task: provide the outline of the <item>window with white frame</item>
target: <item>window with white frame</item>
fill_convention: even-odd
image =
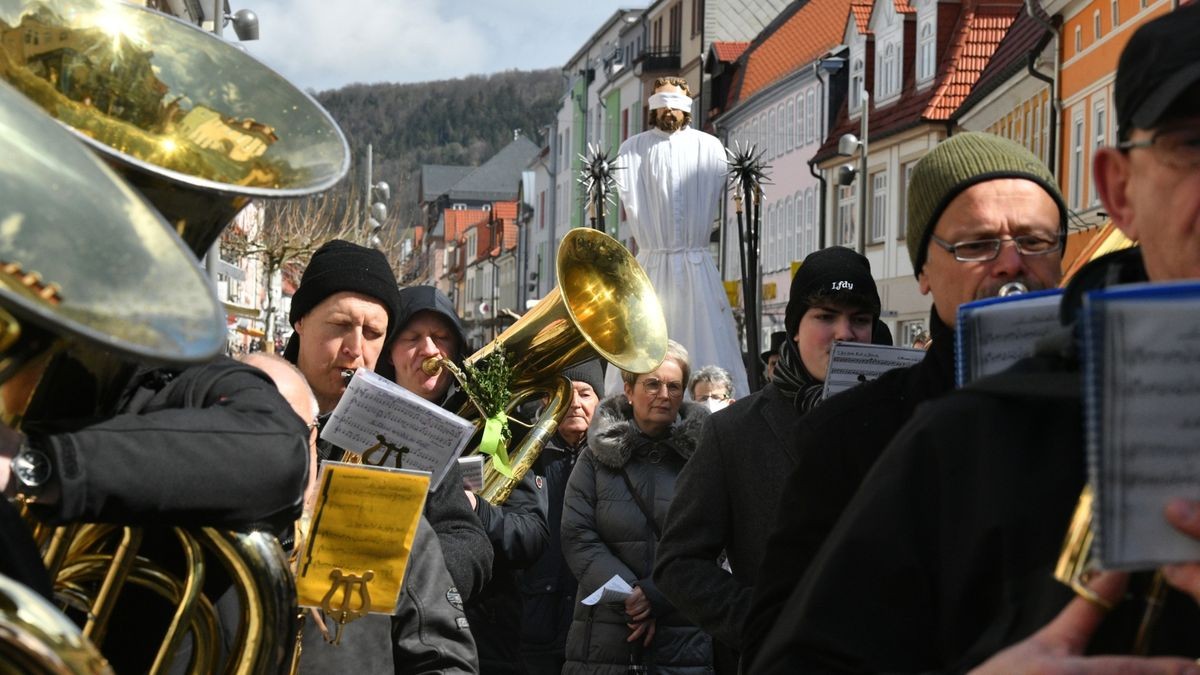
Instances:
[[[900,59],[899,48],[894,41],[884,46],[882,53],[877,62],[877,87],[876,99],[885,99],[898,93],[900,80]]]
[[[807,254],[817,250],[819,235],[816,225],[819,221],[818,211],[819,207],[816,188],[805,189],[804,204],[804,230],[806,234],[804,247],[797,259],[802,260]]]
[[[798,147],[805,144],[805,131],[804,127],[805,113],[805,102],[803,92],[796,97],[795,102],[797,113],[795,121],[796,143]]]
[[[786,148],[789,152],[795,149],[796,145],[795,122],[795,117],[796,109],[794,99],[789,99],[787,103],[786,132]]]
[[[864,65],[862,59],[856,59],[852,65],[850,76],[849,106],[850,112],[856,112],[862,107],[862,98],[861,94],[864,83]]]
[[[1104,100],[1100,100],[1093,103],[1092,122],[1093,140],[1091,150],[1091,156],[1094,157],[1097,149],[1107,144],[1106,136],[1107,130],[1106,110]],[[1090,206],[1098,206],[1100,203],[1098,190],[1092,188]]]
[[[818,131],[817,126],[818,122],[817,111],[817,105],[813,88],[808,88],[806,95],[806,106],[807,114],[805,127],[807,128],[806,139],[809,143],[813,142],[823,130]]]
[[[749,132],[747,140],[748,144],[746,147],[753,146],[761,150],[761,143],[758,134],[758,120],[756,119],[750,123]]]
[[[1110,19],[1113,30],[1119,25],[1120,21],[1119,0],[1110,0]]]
[[[774,127],[775,137],[776,156],[783,155],[787,149],[785,144],[786,136],[785,123],[786,105],[780,102],[776,109],[776,123]]]
[[[786,267],[791,261],[795,259],[797,234],[798,229],[796,220],[797,216],[795,195],[788,197],[786,208],[786,219],[784,243],[782,247],[784,254],[784,259],[782,267]]]
[[[883,170],[871,175],[872,193],[872,202],[870,243],[881,243],[886,235],[887,212],[887,171]]]
[[[917,82],[923,82],[929,80],[934,76],[935,64],[936,35],[934,29],[934,22],[930,20],[922,24],[919,34],[918,45],[917,74]]]
[[[897,229],[898,231],[897,238],[901,241],[906,240],[907,218],[908,209],[907,196],[912,178],[913,171],[916,165],[915,161],[906,163],[901,166],[901,178],[899,196],[899,214],[897,220],[898,225]]]
[[[770,132],[769,119],[767,113],[761,113],[758,119],[758,133],[756,141],[757,149],[765,153],[769,151],[769,140]]]
[[[765,145],[767,152],[766,156],[772,158],[776,156],[776,147],[777,147],[775,130],[776,122],[776,114],[774,110],[769,110],[767,117],[767,123]]]
[[[475,260],[478,250],[478,238],[476,229],[471,229],[467,235],[466,242],[465,263],[469,264]]]
[[[1028,149],[1032,150],[1032,144],[1033,130],[1031,126],[1031,117],[1032,113],[1030,109],[1026,108],[1023,113],[1022,140],[1022,144]]]
[[[1093,27],[1094,39],[1099,40],[1102,36],[1101,15],[1099,10],[1095,10],[1093,17]]]
[[[1040,158],[1041,154],[1040,139],[1040,106],[1035,102],[1032,107],[1031,147],[1031,152]]]
[[[1084,119],[1082,112],[1076,114],[1072,122],[1071,149],[1070,203],[1072,209],[1079,209],[1082,202],[1083,183]]]
[[[839,244],[848,246],[854,244],[855,237],[856,187],[860,181],[856,181],[851,186],[839,186],[838,195],[838,229],[839,233],[838,240]]]
[[[1076,53],[1082,51],[1082,27],[1077,25],[1074,31],[1074,48]]]
[[[1041,122],[1038,126],[1041,151],[1039,155],[1043,162],[1048,162],[1050,155],[1049,145],[1047,140],[1048,128],[1051,122],[1049,111],[1049,102],[1048,98],[1043,98],[1041,106]]]

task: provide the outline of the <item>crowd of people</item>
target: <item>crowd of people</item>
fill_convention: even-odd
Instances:
[[[809,254],[792,279],[784,326],[760,358],[768,384],[747,396],[737,390],[742,377],[714,363],[692,363],[686,341],[669,340],[664,360],[649,373],[620,372],[595,360],[569,367],[571,406],[506,502],[494,505],[465,487],[457,462],[425,500],[401,593],[392,616],[372,615],[347,625],[337,646],[327,638],[340,627],[323,611],[305,610],[298,668],[301,673],[531,673],[1056,672],[1200,672],[1194,635],[1200,624],[1200,562],[1158,569],[1168,588],[1157,630],[1132,654],[1142,607],[1133,591],[1154,583],[1149,572],[1092,574],[1081,596],[1051,575],[1087,473],[1077,321],[1085,293],[1119,284],[1200,279],[1200,45],[1200,5],[1192,3],[1138,29],[1121,57],[1114,86],[1119,144],[1096,150],[1094,176],[1106,213],[1139,246],[1092,260],[1065,287],[1061,329],[1039,343],[1036,354],[999,375],[956,389],[953,334],[960,304],[993,296],[1015,281],[1031,291],[1059,286],[1069,213],[1052,172],[1025,148],[989,133],[955,132],[916,164],[907,194],[907,246],[919,289],[933,301],[923,359],[825,400],[822,393],[832,346],[839,341],[891,344],[869,261],[856,251],[834,246]],[[52,584],[11,503],[20,501],[46,523],[109,522],[145,526],[150,536],[166,536],[173,525],[269,531],[288,549],[296,545],[296,522],[313,503],[318,467],[348,454],[318,437],[356,369],[372,370],[432,404],[456,411],[466,395],[448,368],[427,369],[431,357],[461,363],[471,350],[451,300],[432,286],[401,288],[381,252],[335,240],[314,254],[291,301],[292,336],[280,357],[262,352],[182,369],[143,367],[130,379],[112,414],[44,429],[0,427],[0,572],[51,598]],[[143,672],[152,657],[140,638],[107,641],[104,653],[119,672]],[[1200,495],[1178,495],[1161,513],[1179,531],[1200,540]],[[616,578],[628,584],[617,600],[582,601]],[[655,105],[668,111],[685,92],[670,82]],[[121,621],[149,621],[129,611]]]

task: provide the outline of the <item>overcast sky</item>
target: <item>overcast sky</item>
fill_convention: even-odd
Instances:
[[[304,89],[325,90],[356,82],[418,82],[492,73],[510,69],[560,68],[620,7],[642,7],[648,2],[621,2],[609,0],[231,0],[232,10],[252,9],[260,18],[261,39],[244,43],[248,51]],[[232,39],[232,25],[225,32]]]

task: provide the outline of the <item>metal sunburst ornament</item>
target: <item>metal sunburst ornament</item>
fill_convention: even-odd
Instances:
[[[769,183],[766,171],[770,167],[763,162],[763,153],[752,144],[743,148],[739,142],[735,141],[734,148],[726,148],[729,167],[728,174],[733,192],[739,236],[739,246],[744,313],[748,353],[755,354],[760,353],[760,323],[759,291],[761,282],[760,257],[760,246],[762,186]],[[759,371],[754,367],[748,373],[751,391],[760,389]],[[749,211],[744,218],[743,213],[744,208]]]
[[[584,189],[584,197],[587,201],[589,218],[593,229],[605,232],[605,218],[609,204],[615,204],[616,183],[614,174],[620,167],[616,166],[615,160],[609,160],[609,151],[589,142],[586,154],[578,155],[583,164],[578,181]]]

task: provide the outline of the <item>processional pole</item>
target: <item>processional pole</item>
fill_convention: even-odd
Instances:
[[[584,197],[587,203],[590,227],[606,234],[605,218],[609,204],[613,202],[616,189],[614,172],[620,167],[615,167],[615,162],[609,159],[607,150],[602,150],[600,146],[588,143],[586,155],[579,155],[583,163],[578,182],[584,187]]]
[[[754,356],[760,353],[761,321],[761,304],[759,290],[761,286],[760,245],[762,185],[768,182],[765,171],[768,167],[762,161],[762,152],[757,153],[754,144],[743,149],[736,141],[735,148],[726,150],[729,155],[729,179],[733,186],[739,236],[739,248],[747,349],[750,355]],[[759,367],[750,367],[747,374],[751,391],[758,391],[762,386]]]

